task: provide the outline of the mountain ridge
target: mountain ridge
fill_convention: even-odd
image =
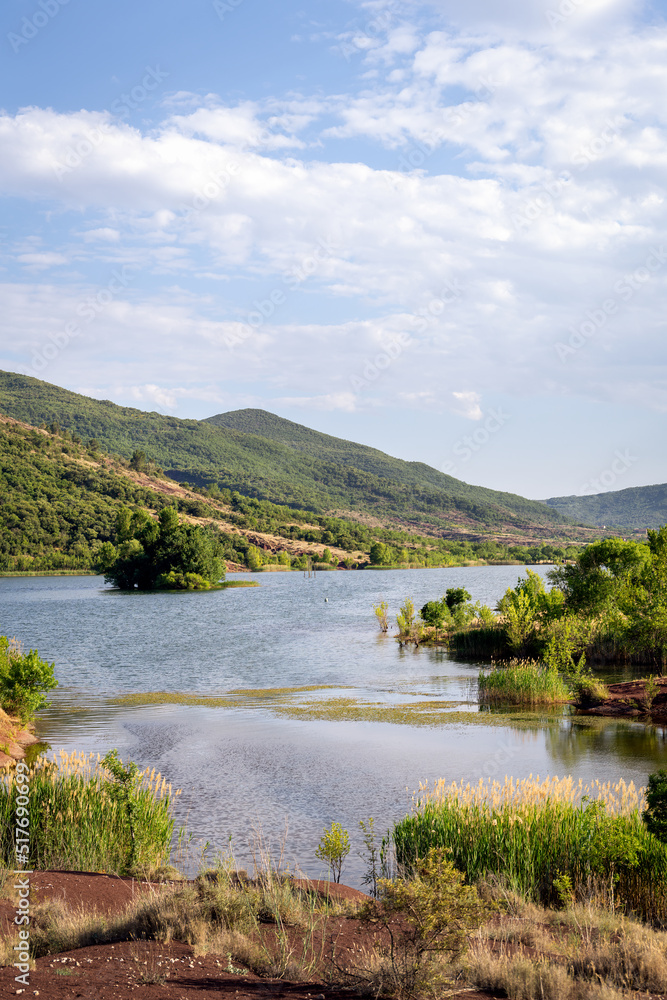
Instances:
[[[128,459],[137,449],[164,468],[174,480],[204,486],[211,483],[247,496],[317,513],[347,511],[356,516],[373,516],[447,538],[466,532],[516,537],[523,535],[570,537],[577,535],[564,515],[547,505],[515,495],[466,484],[421,463],[404,462],[371,447],[327,435],[262,410],[238,410],[201,420],[183,419],[94,399],[27,376],[0,371],[0,411],[33,425],[58,423],[85,440],[96,439],[107,451]]]

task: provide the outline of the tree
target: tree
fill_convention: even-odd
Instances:
[[[0,706],[9,713],[18,715],[24,723],[29,721],[37,711],[48,704],[46,692],[56,687],[58,683],[54,675],[54,665],[41,660],[36,649],[24,654],[19,643],[4,636],[0,636]]]
[[[448,588],[444,599],[447,607],[450,611],[453,611],[455,607],[471,600],[471,595],[463,588]]]
[[[374,541],[370,548],[370,560],[372,565],[387,565],[390,561],[390,551],[387,545],[378,541]]]
[[[128,519],[126,511],[120,512],[117,525],[119,542],[115,559],[106,571],[105,580],[122,589],[206,589],[225,577],[219,540],[211,530],[179,522],[178,514],[173,507],[164,507],[156,521],[145,511],[139,510]]]
[[[315,853],[317,858],[326,862],[333,876],[335,882],[339,883],[343,863],[350,851],[349,833],[338,823],[332,822],[330,830],[324,829],[324,834]]]
[[[435,627],[436,641],[438,637],[438,629],[440,629],[446,620],[450,618],[450,610],[445,597],[440,601],[429,601],[420,609],[420,616],[427,626]]]
[[[649,775],[646,794],[647,808],[642,815],[644,823],[649,831],[667,845],[667,771],[661,770]]]

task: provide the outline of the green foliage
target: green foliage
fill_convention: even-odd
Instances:
[[[57,764],[40,757],[31,767],[25,781],[14,771],[0,779],[0,862],[11,867],[15,866],[13,833],[16,796],[20,788],[29,788],[28,825],[30,832],[28,868],[105,871],[121,875],[143,874],[148,875],[165,864],[169,856],[173,826],[171,787],[166,785],[160,775],[146,771],[134,781],[131,773],[133,841],[126,803],[109,773],[94,757],[73,754],[68,757],[63,751]],[[133,868],[128,867],[129,858],[135,859]]]
[[[586,798],[576,802],[567,781],[551,780],[551,792],[525,781],[523,793],[512,782],[499,790],[460,789],[418,803],[417,809],[394,826],[393,836],[398,864],[409,867],[434,847],[450,849],[453,863],[472,882],[490,875],[503,879],[504,883],[528,898],[548,906],[560,901],[555,879],[567,875],[578,899],[594,897],[648,920],[663,920],[667,898],[667,847],[648,830],[638,810],[623,806],[620,812],[607,803]],[[619,791],[620,800],[627,790]]]
[[[411,866],[410,877],[394,880],[380,879],[378,883],[379,898],[366,904],[360,915],[363,920],[383,928],[390,941],[387,980],[378,984],[380,993],[386,993],[405,1000],[431,994],[442,989],[448,979],[443,972],[444,964],[438,958],[450,964],[466,950],[470,933],[492,915],[493,907],[480,899],[474,886],[466,885],[464,875],[455,868],[446,850],[431,847],[424,858],[416,858]]]
[[[59,684],[54,675],[54,665],[42,660],[35,649],[25,654],[19,644],[0,635],[0,706],[9,714],[18,716],[25,723],[32,719],[37,711],[49,704],[45,693]]]
[[[545,501],[549,506],[577,523],[626,529],[638,529],[642,531],[664,524],[667,517],[667,484],[630,488],[593,495],[556,497]]]
[[[134,870],[136,859],[136,838],[135,829],[138,804],[138,786],[141,778],[139,769],[134,762],[130,762],[125,767],[120,760],[117,749],[112,749],[101,759],[101,767],[105,768],[111,775],[114,781],[109,790],[112,798],[119,800],[125,809],[130,833],[130,846],[126,866],[129,871]]]
[[[330,829],[326,829],[315,853],[317,858],[327,863],[336,883],[339,883],[343,863],[350,851],[350,845],[348,832],[342,828],[341,824],[332,821]]]
[[[401,461],[367,447],[323,434],[259,410],[243,410],[215,416],[206,421],[182,420],[156,413],[147,413],[78,395],[29,377],[3,371],[0,375],[0,409],[14,418],[36,425],[56,419],[86,441],[93,438],[109,453],[130,461],[135,454],[144,452],[175,478],[202,487],[212,483],[229,490],[316,513],[344,509],[380,516],[408,516],[441,527],[463,522],[490,527],[563,526],[569,522],[549,506],[506,493],[468,485],[421,463]]]
[[[442,628],[443,624],[451,619],[450,610],[445,598],[441,601],[431,601],[426,603],[419,612],[420,616],[426,625],[435,628],[437,638],[438,630]]]
[[[388,565],[391,561],[391,553],[387,545],[378,541],[376,541],[371,544],[370,553],[370,560],[372,565]]]
[[[667,844],[667,772],[662,770],[649,775],[646,795],[647,807],[642,817],[646,828],[663,843]]]
[[[397,625],[401,634],[410,634],[415,622],[415,609],[413,600],[410,598],[406,598],[397,615]]]
[[[649,550],[646,545],[616,538],[609,538],[588,545],[579,555],[575,563],[558,567],[550,573],[550,581],[563,592],[568,608],[574,611],[582,611],[592,614],[599,612],[620,593],[630,574],[641,568],[649,556]]]
[[[471,600],[471,595],[463,588],[448,588],[444,599],[447,607],[452,612],[456,607],[465,603]]]
[[[543,704],[562,704],[571,700],[572,692],[567,684],[557,672],[532,661],[512,660],[507,665],[499,666],[489,673],[481,671],[478,678],[480,704],[532,705]]]
[[[144,511],[136,511],[129,520],[125,511],[118,513],[117,534],[120,541],[115,559],[106,572],[105,579],[121,589],[151,590],[156,589],[206,589],[224,577],[224,568],[220,555],[220,544],[213,533],[198,526],[180,523],[177,512],[172,507],[164,507],[156,522]]]
[[[388,602],[382,601],[377,605],[373,605],[375,615],[380,629],[383,633],[387,633],[389,628],[389,623],[387,614],[388,608]]]

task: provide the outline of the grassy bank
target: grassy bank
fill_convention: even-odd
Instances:
[[[558,905],[569,899],[596,900],[605,905],[641,915],[645,921],[664,922],[667,903],[667,847],[647,831],[640,817],[644,801],[633,785],[575,784],[571,778],[543,780],[505,780],[505,785],[488,781],[474,787],[440,782],[432,790],[422,789],[413,812],[394,826],[393,835],[398,863],[408,869],[433,847],[448,848],[455,865],[472,881],[489,876],[500,878],[527,899],[549,905]]]

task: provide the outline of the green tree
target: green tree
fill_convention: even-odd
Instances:
[[[24,654],[19,643],[4,636],[0,636],[0,704],[4,710],[10,714],[19,716],[24,723],[29,721],[38,710],[48,705],[46,692],[56,687],[58,683],[54,675],[54,665],[42,660],[35,649]]]
[[[372,565],[387,565],[390,561],[390,551],[387,545],[379,541],[375,541],[371,544],[370,551],[370,560]]]
[[[471,595],[463,588],[448,588],[446,592],[445,600],[447,608],[451,611],[453,611],[455,607],[471,600]]]
[[[660,840],[667,845],[667,773],[664,769],[649,775],[646,794],[647,807],[642,816],[643,821],[649,831]]]
[[[125,511],[120,513],[118,525],[121,541],[114,561],[105,574],[105,579],[121,589],[206,589],[225,577],[219,541],[210,530],[180,522],[175,508],[164,507],[156,521],[143,510],[135,512],[128,523]]]
[[[429,601],[422,607],[419,613],[425,624],[435,628],[436,640],[438,636],[438,630],[443,627],[444,622],[450,619],[450,609],[445,597],[440,601]]]

